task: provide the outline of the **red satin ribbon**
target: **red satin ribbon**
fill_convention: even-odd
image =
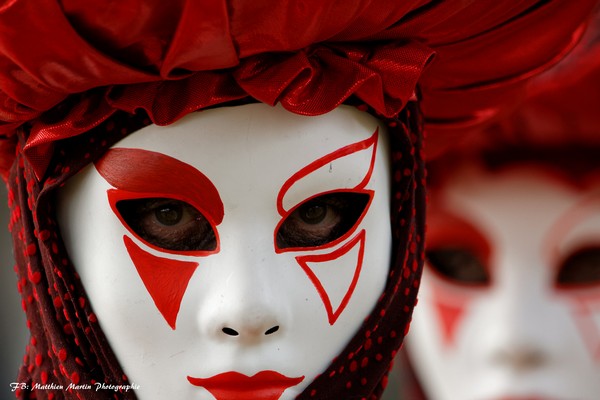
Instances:
[[[432,50],[416,43],[403,45],[387,45],[371,49],[366,46],[316,46],[293,53],[259,55],[242,60],[237,68],[218,72],[198,72],[186,78],[124,86],[114,86],[94,91],[74,100],[70,109],[66,104],[61,119],[48,122],[41,120],[35,121],[24,149],[25,154],[34,168],[39,179],[43,176],[51,155],[50,146],[54,141],[74,136],[87,131],[107,118],[117,109],[133,112],[137,109],[143,109],[154,123],[166,126],[192,111],[250,96],[262,102],[273,105],[279,102],[288,110],[302,115],[318,115],[332,110],[353,94],[385,116],[390,117],[398,113],[412,96],[422,69],[432,56]]]

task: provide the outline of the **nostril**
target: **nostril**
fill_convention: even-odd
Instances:
[[[279,326],[273,326],[272,328],[268,329],[265,333],[265,335],[269,335],[274,333],[278,331],[279,330]]]
[[[226,334],[226,335],[233,336],[237,336],[240,334],[235,330],[233,329],[228,327],[224,327],[223,329],[222,327],[222,332]]]

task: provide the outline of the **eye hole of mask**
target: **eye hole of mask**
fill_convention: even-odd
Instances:
[[[276,241],[278,249],[316,247],[328,244],[341,237],[352,229],[364,213],[371,197],[365,193],[345,192],[336,192],[319,196],[306,201],[295,207],[280,225],[276,234]]]
[[[198,210],[188,203],[179,200],[167,198],[143,198],[139,199],[122,200],[117,202],[116,207],[122,218],[133,232],[137,234],[141,239],[152,245],[166,250],[183,251],[208,251],[215,250],[217,246],[215,231],[207,219]]]
[[[560,266],[557,277],[557,285],[561,287],[578,286],[600,285],[600,246],[596,247],[588,247],[578,250],[566,257]]]
[[[429,266],[435,270],[440,275],[452,282],[457,284],[479,286],[490,284],[490,277],[487,269],[474,252],[466,248],[453,247],[447,248],[437,248],[426,250],[426,256]]]

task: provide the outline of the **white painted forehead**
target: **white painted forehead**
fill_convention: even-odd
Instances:
[[[315,152],[327,153],[360,139],[370,136],[378,124],[378,120],[369,114],[351,106],[343,105],[326,114],[315,116],[304,116],[291,113],[280,106],[274,107],[261,103],[230,107],[223,107],[191,113],[174,124],[164,127],[151,125],[133,133],[119,142],[115,147],[134,147],[161,152],[194,165],[194,156],[204,148],[209,148],[215,157],[222,156],[227,157],[233,154],[250,154],[254,151],[261,151],[263,158],[254,161],[274,162],[283,159],[290,163],[289,155],[308,150],[307,145]]]
[[[300,116],[287,111],[280,106],[273,107],[260,103],[238,106],[217,108],[189,114],[176,123],[165,127],[151,125],[129,135],[114,146],[120,148],[137,148],[157,152],[177,159],[201,171],[215,184],[222,195],[235,197],[241,190],[262,197],[272,197],[288,179],[313,162],[338,150],[376,136],[378,132],[385,132],[385,128],[378,119],[352,106],[341,106],[324,115],[314,116]],[[311,174],[311,179],[305,181],[303,192],[286,198],[286,202],[301,201],[303,196],[337,188],[355,187],[354,180],[364,177],[363,167],[368,167],[372,156],[370,151],[360,151],[353,155],[338,158],[317,174]],[[386,160],[387,146],[379,146],[382,154],[378,175],[384,181],[389,173]],[[379,135],[382,142],[386,140],[385,135]]]

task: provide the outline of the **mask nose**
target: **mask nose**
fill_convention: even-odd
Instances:
[[[561,328],[555,325],[556,315],[547,301],[533,290],[521,292],[521,295],[514,294],[497,300],[496,305],[490,312],[491,321],[486,328],[487,332],[486,336],[487,360],[493,367],[510,370],[519,373],[530,372],[547,367],[556,360],[561,344]]]
[[[508,340],[500,345],[492,354],[491,359],[492,364],[510,369],[516,372],[521,373],[541,368],[549,364],[550,359],[549,352],[544,349],[540,343],[536,343],[532,341],[526,342],[515,340]]]
[[[244,314],[217,325],[217,331],[220,326],[220,332],[215,332],[224,339],[235,339],[251,341],[261,340],[265,340],[280,334],[283,329],[280,323],[277,319],[274,312],[263,307],[259,307],[254,312],[250,311],[244,313]]]
[[[232,293],[223,293],[217,296],[218,300],[213,308],[205,308],[200,314],[200,329],[213,340],[244,343],[256,343],[275,339],[284,334],[289,325],[285,322],[283,308],[273,304],[276,300],[269,300],[270,296],[266,293],[259,294],[239,291]]]
[[[211,339],[216,341],[242,344],[263,342],[277,339],[289,330],[289,303],[286,299],[291,299],[286,278],[280,270],[281,266],[276,257],[263,254],[254,258],[252,251],[241,254],[224,255],[221,259],[214,259],[218,272],[199,304],[197,318],[200,331]]]

